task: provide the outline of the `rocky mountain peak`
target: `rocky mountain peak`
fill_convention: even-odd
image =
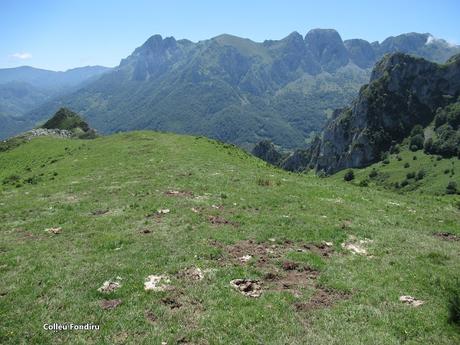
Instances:
[[[441,65],[412,56],[400,53],[387,55],[378,62],[373,71],[371,80],[369,84],[361,88],[359,95],[350,106],[337,112],[326,126],[319,139],[314,142],[309,149],[294,154],[284,163],[285,167],[295,170],[311,167],[318,171],[322,170],[327,173],[333,173],[345,168],[362,167],[369,165],[378,161],[383,153],[387,151],[394,142],[398,143],[408,136],[415,125],[427,126],[433,120],[436,110],[449,104],[450,100],[455,100],[460,93],[460,57],[455,57],[447,64]]]
[[[323,67],[326,71],[332,72],[348,63],[348,53],[344,44],[338,32],[332,29],[313,29],[308,32],[305,37],[305,43],[307,47],[311,52],[313,56]]]

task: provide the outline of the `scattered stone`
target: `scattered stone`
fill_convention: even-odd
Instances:
[[[199,268],[195,267],[191,267],[191,268],[186,269],[181,272],[180,271],[180,276],[181,276],[190,280],[200,281],[201,280],[204,278],[204,272]]]
[[[143,229],[142,228],[141,233],[146,234],[148,234],[152,232],[150,229],[144,228],[146,229]]]
[[[191,210],[191,211],[195,213],[199,213],[199,210],[196,208],[192,207]]]
[[[323,241],[322,244],[326,245],[328,247],[333,247],[333,242],[331,242]]]
[[[230,282],[231,286],[238,291],[244,295],[248,297],[252,297],[255,298],[260,297],[262,291],[260,283],[256,280],[246,279],[235,279]]]
[[[158,209],[157,212],[157,214],[162,215],[170,213],[170,210],[168,209]]]
[[[120,299],[115,299],[113,300],[104,300],[100,301],[100,307],[105,310],[108,310],[113,309],[120,305],[122,302],[122,300]]]
[[[365,245],[373,242],[373,240],[367,239],[361,240],[357,240],[355,236],[350,236],[348,241],[341,244],[342,248],[343,248],[355,254],[367,256],[368,254],[367,249],[364,247]]]
[[[239,259],[240,262],[245,263],[252,259],[252,256],[250,255],[243,255],[245,256],[241,256]]]
[[[164,291],[169,291],[174,289],[170,284],[169,286],[170,281],[169,277],[165,275],[149,275],[144,283],[144,290],[147,291],[153,291],[157,292]]]
[[[391,202],[388,202],[389,205],[396,206],[400,206],[400,204],[399,203],[390,201]]]
[[[418,307],[424,304],[425,302],[421,300],[419,300],[411,296],[406,296],[404,295],[399,297],[399,301],[414,307]]]
[[[447,232],[437,232],[432,235],[434,236],[447,241],[460,241],[460,237],[454,234]]]
[[[51,234],[60,234],[62,232],[62,228],[60,227],[55,227],[51,228],[45,229],[45,232],[47,232]]]
[[[109,293],[115,291],[119,288],[121,287],[121,283],[118,280],[119,277],[118,276],[116,281],[110,281],[112,280],[106,281],[104,282],[102,286],[97,290],[100,292],[105,293]]]

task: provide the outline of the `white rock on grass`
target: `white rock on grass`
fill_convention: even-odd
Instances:
[[[169,286],[170,281],[169,277],[166,275],[149,275],[144,283],[144,290],[147,291],[153,291],[157,292],[166,291],[172,290],[173,288],[170,284]]]
[[[424,304],[425,302],[414,297],[406,295],[404,295],[399,297],[399,301],[414,307],[418,307]]]
[[[348,250],[354,254],[363,255],[368,255],[367,248],[366,250],[365,245],[373,242],[373,240],[367,239],[361,240],[357,240],[355,236],[350,236],[347,242],[345,242],[341,244],[342,248]]]
[[[62,228],[60,227],[53,227],[51,228],[45,229],[45,232],[47,232],[51,234],[60,234],[62,232]]]
[[[235,279],[230,282],[231,286],[245,296],[255,298],[260,297],[262,290],[260,283],[256,280],[246,279]]]
[[[115,291],[121,287],[121,283],[118,281],[116,281],[122,278],[118,277],[117,276],[117,280],[114,281],[112,280],[105,281],[102,286],[97,290],[100,292],[105,293],[109,293]]]
[[[252,256],[250,255],[245,255],[239,258],[239,260],[240,262],[245,263],[252,259]]]

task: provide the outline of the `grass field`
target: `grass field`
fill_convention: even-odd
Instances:
[[[460,235],[459,196],[437,196],[427,193],[403,194],[345,183],[341,177],[327,179],[289,173],[274,168],[236,148],[202,138],[147,132],[132,132],[87,141],[66,139],[38,138],[0,155],[0,313],[0,343],[9,344],[236,344],[460,344],[460,328],[447,322],[449,293],[460,276],[459,241],[448,241],[432,235],[437,231]],[[247,297],[230,286],[230,280],[246,278],[259,281],[263,293],[257,298]],[[100,326],[100,330],[51,332],[43,329],[44,323],[92,323]],[[171,288],[161,292],[143,290],[147,275],[169,275]],[[354,254],[340,245],[352,238],[368,252],[364,255]],[[98,291],[102,284],[117,277],[122,286],[108,295]],[[426,302],[418,308],[399,302],[400,295],[410,295]],[[182,272],[196,266],[204,272],[203,280],[196,280]],[[109,311],[100,307],[104,300],[121,300],[121,304]],[[62,228],[59,234],[45,232],[50,228]],[[251,255],[243,263],[242,255]]]
[[[460,192],[460,161],[457,157],[451,158],[443,158],[440,156],[425,154],[422,149],[414,153],[406,148],[397,154],[389,155],[386,161],[382,161],[364,169],[355,169],[355,180],[352,182],[357,185],[365,180],[369,186],[392,190],[400,193],[415,192],[440,196],[446,194],[446,186],[452,181],[456,183]],[[342,180],[347,170],[343,170],[331,178],[337,181]],[[377,173],[372,176],[373,170]],[[423,171],[422,175],[418,174]],[[397,188],[394,184],[398,184]]]

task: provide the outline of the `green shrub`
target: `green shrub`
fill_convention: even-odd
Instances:
[[[411,179],[415,178],[416,174],[415,172],[410,172],[406,174],[406,177],[407,179]]]
[[[407,161],[404,165],[404,168],[409,168],[410,166],[410,165]]]
[[[19,175],[15,175],[13,174],[3,179],[3,183],[4,185],[9,184],[15,184],[20,181],[21,177]]]
[[[418,171],[415,178],[417,179],[415,180],[422,180],[426,175],[426,171],[423,169],[422,169]]]
[[[374,167],[369,174],[370,179],[371,178],[374,178],[378,176],[378,172]]]
[[[446,189],[446,194],[457,194],[458,190],[457,187],[457,183],[454,181],[450,181],[447,186]]]
[[[411,151],[417,151],[423,148],[424,148],[424,136],[420,134],[418,134],[410,138],[410,141],[409,146]]]
[[[351,169],[347,171],[344,176],[344,180],[348,182],[348,181],[352,181],[355,178],[354,171]]]
[[[409,185],[409,181],[406,179],[404,180],[400,183],[401,188],[402,187],[406,187],[405,186]]]

